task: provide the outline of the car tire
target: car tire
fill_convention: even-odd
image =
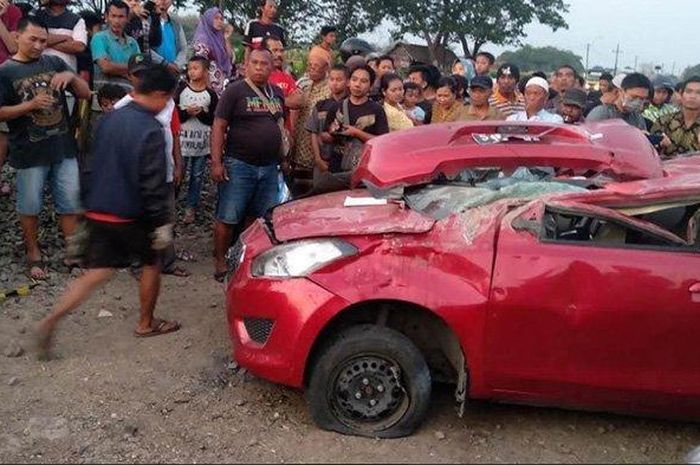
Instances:
[[[396,330],[373,325],[359,325],[344,330],[322,347],[319,356],[314,359],[305,396],[312,418],[319,427],[344,434],[384,438],[394,438],[410,435],[418,428],[426,416],[430,402],[432,383],[430,371],[422,354],[411,340]]]

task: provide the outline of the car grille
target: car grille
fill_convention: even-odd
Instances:
[[[243,243],[239,238],[233,246],[229,248],[226,255],[226,259],[227,267],[229,275],[231,275],[236,271],[243,261],[246,247]]]
[[[274,321],[270,319],[262,318],[245,317],[243,321],[247,332],[250,339],[260,344],[265,344],[269,337],[273,327]]]

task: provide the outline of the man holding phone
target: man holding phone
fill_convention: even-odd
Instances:
[[[38,241],[39,214],[42,208],[44,188],[45,184],[50,183],[54,202],[64,236],[69,237],[74,233],[81,210],[79,199],[79,183],[75,141],[69,130],[69,119],[65,91],[69,90],[78,98],[88,98],[91,94],[88,84],[77,76],[64,61],[54,56],[41,56],[48,43],[49,33],[44,25],[32,16],[20,20],[17,33],[18,51],[12,58],[0,66],[0,121],[7,122],[10,130],[10,165],[17,170],[17,210],[24,235],[28,266],[27,273],[32,279],[45,279],[47,273],[41,257]]]
[[[137,42],[142,53],[146,54],[150,54],[154,48],[159,47],[162,41],[162,32],[160,26],[160,17],[156,9],[156,5],[152,0],[148,0],[142,3],[140,0],[125,0],[129,8],[129,19],[124,31],[124,33],[134,38]]]
[[[384,108],[377,103],[370,100],[369,95],[372,83],[375,79],[374,72],[369,65],[358,67],[351,71],[348,88],[349,96],[329,110],[326,116],[326,124],[327,130],[321,134],[321,139],[332,146],[332,154],[329,163],[330,172],[343,173],[346,177],[349,184],[349,174],[356,168],[361,155],[364,143],[375,137],[389,132],[389,126]]]

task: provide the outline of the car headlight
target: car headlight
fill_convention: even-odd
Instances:
[[[299,241],[274,247],[254,259],[252,265],[252,274],[257,277],[290,278],[303,277],[341,258],[352,256],[358,253],[357,249],[352,245],[339,239],[315,239]]]
[[[244,261],[246,252],[246,246],[240,238],[239,238],[233,246],[229,248],[226,254],[225,259],[227,267],[224,279],[224,283],[227,287],[230,279]]]

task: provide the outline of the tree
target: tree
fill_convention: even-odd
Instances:
[[[685,80],[691,77],[692,76],[700,76],[700,64],[694,66],[686,68],[683,73],[682,75],[682,79]]]
[[[549,26],[554,30],[568,27],[562,15],[570,7],[561,0],[372,0],[376,7],[383,10],[386,17],[391,19],[397,26],[397,32],[401,35],[409,33],[417,35],[426,41],[434,60],[436,50],[456,41],[461,45],[465,56],[474,56],[485,43],[500,45],[519,43],[524,34],[524,27],[535,21]]]
[[[318,14],[314,23],[314,27],[312,39],[317,37],[322,25],[335,25],[338,29],[338,44],[347,38],[353,37],[376,28],[381,22],[383,18],[383,9],[378,7],[378,3],[374,1],[369,1],[365,4],[352,0],[321,0],[321,4],[318,10]]]
[[[372,0],[365,4],[359,4],[352,0],[286,0],[281,2],[278,10],[279,22],[288,31],[290,42],[308,43],[316,39],[322,25],[335,25],[338,29],[339,41],[374,29],[383,19],[383,9],[378,7],[380,2]],[[262,0],[174,0],[175,7],[181,8],[194,6],[200,13],[214,6],[221,7],[227,19],[233,22],[241,32],[248,21],[259,16],[259,8]],[[76,0],[76,10],[87,9],[102,15],[108,0]]]
[[[280,3],[278,14],[280,24],[288,31],[291,41],[303,43],[308,43],[316,39],[322,25],[335,25],[339,28],[339,40],[369,31],[375,27],[382,19],[382,12],[377,10],[373,5],[362,5],[350,0],[286,0]],[[217,6],[221,3],[225,15],[242,29],[249,20],[259,16],[258,8],[261,4],[261,0],[192,0],[195,7],[202,11],[213,6]],[[176,6],[182,6],[189,4],[189,0],[176,0]],[[83,0],[87,1],[102,1],[100,0]]]
[[[581,74],[584,70],[581,57],[568,50],[564,50],[553,47],[534,47],[527,45],[515,51],[507,51],[501,54],[498,59],[501,62],[508,62],[516,65],[523,71],[542,71],[547,73],[556,71],[558,67],[567,64],[573,66]]]
[[[200,12],[215,6],[222,8],[224,15],[242,30],[250,19],[258,18],[261,0],[191,0],[175,0],[175,6],[182,7],[193,4]],[[317,0],[286,0],[279,4],[278,14],[280,24],[288,30],[292,39],[296,39],[301,33],[305,32],[303,27],[299,28],[299,24],[307,24],[308,18],[317,16],[319,4]]]
[[[188,40],[192,39],[197,26],[199,22],[199,16],[191,15],[186,15],[182,16],[179,16],[180,23],[183,29]]]

